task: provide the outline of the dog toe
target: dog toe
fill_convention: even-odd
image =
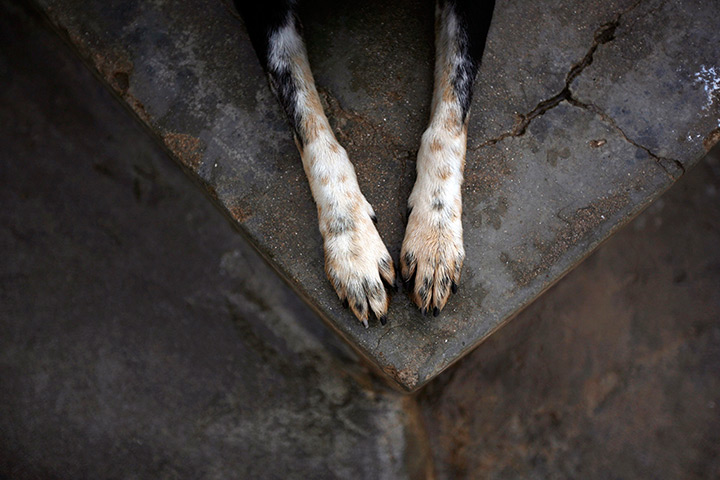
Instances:
[[[368,320],[371,313],[384,325],[387,321],[387,314],[390,297],[385,285],[390,289],[396,288],[395,271],[392,259],[381,239],[369,214],[365,216],[351,217],[343,231],[333,231],[329,228],[321,229],[325,234],[325,263],[327,276],[341,301],[349,306],[356,318],[365,326],[369,325]]]
[[[461,269],[464,258],[464,250],[462,242],[462,226],[459,221],[446,223],[425,221],[416,208],[410,216],[400,257],[403,281],[411,299],[424,315],[428,313],[438,316],[447,303],[451,293],[457,292]]]

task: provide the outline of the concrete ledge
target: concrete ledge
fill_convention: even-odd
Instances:
[[[122,3],[69,0],[35,0],[53,24],[230,217],[250,241],[340,335],[404,390],[414,391],[471,350],[590,253],[601,242],[640,211],[700,159],[720,137],[720,23],[713,0],[672,3],[659,0],[586,2],[580,7],[555,0],[498,3],[472,107],[466,172],[464,221],[467,256],[460,290],[439,318],[422,318],[403,294],[393,297],[387,328],[375,323],[366,331],[342,307],[324,276],[321,238],[316,226],[316,213],[295,147],[277,102],[270,93],[243,26],[227,3],[203,1],[179,6],[166,1]],[[310,57],[332,126],[354,162],[361,187],[377,213],[380,233],[396,259],[404,230],[405,202],[412,186],[417,145],[428,115],[432,78],[432,7],[411,2],[367,2],[352,8],[323,0],[307,6],[304,16]]]

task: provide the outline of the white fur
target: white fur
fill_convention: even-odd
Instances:
[[[270,66],[276,69],[289,68],[297,86],[296,109],[301,119],[300,127],[305,144],[299,147],[305,172],[318,210],[319,228],[324,240],[326,271],[339,297],[343,300],[347,299],[351,308],[360,321],[367,327],[368,312],[372,310],[379,319],[386,314],[389,300],[382,284],[381,276],[390,284],[394,284],[394,272],[391,258],[372,221],[374,214],[372,208],[360,191],[355,172],[344,148],[337,142],[322,108],[314,83],[301,37],[290,22],[271,36],[269,56]]]
[[[289,16],[285,25],[273,33],[270,38],[269,43],[268,59],[270,68],[278,70],[287,65],[289,61],[293,56],[304,52],[304,45],[301,37],[295,28]]]
[[[411,296],[417,305],[425,311],[431,309],[442,310],[449,296],[453,282],[457,285],[464,256],[463,233],[461,218],[462,210],[461,190],[467,137],[467,132],[461,118],[461,107],[451,85],[451,74],[463,60],[457,49],[457,21],[449,7],[437,12],[438,25],[436,53],[435,82],[430,123],[423,135],[417,161],[417,179],[408,201],[411,211],[401,251],[401,263],[403,276],[406,280],[415,275],[415,282]]]

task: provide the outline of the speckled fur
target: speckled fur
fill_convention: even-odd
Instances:
[[[298,144],[304,168],[318,211],[319,227],[324,241],[326,274],[341,300],[346,301],[359,320],[367,327],[370,310],[384,322],[390,299],[383,285],[383,280],[390,285],[394,284],[395,274],[392,260],[373,223],[375,215],[371,206],[360,191],[355,172],[346,152],[336,139],[325,116],[314,83],[302,40],[293,24],[289,23],[274,33],[270,38],[269,59],[270,66],[279,69],[288,69],[293,78],[296,91],[294,110],[299,121],[297,129]]]
[[[400,256],[403,279],[411,287],[410,297],[423,312],[433,311],[436,315],[445,306],[450,294],[458,285],[465,253],[463,244],[462,209],[461,191],[467,139],[467,128],[461,105],[452,81],[452,76],[464,58],[459,52],[457,35],[458,26],[452,9],[446,6],[436,9],[436,53],[435,82],[430,123],[422,138],[417,160],[417,179],[408,201],[410,213]]]

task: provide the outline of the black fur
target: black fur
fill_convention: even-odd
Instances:
[[[452,83],[461,108],[462,114],[461,121],[465,122],[472,100],[474,81],[477,75],[485,45],[488,31],[490,26],[495,3],[495,0],[446,0],[440,5],[447,4],[452,8],[458,21],[460,30],[459,39],[459,49],[464,59],[457,71],[453,72]]]
[[[296,1],[292,0],[233,0],[237,9],[244,21],[254,48],[264,68],[267,69],[268,55],[268,43],[271,35],[287,23],[289,16],[296,17],[295,10]]]
[[[302,27],[296,11],[296,0],[234,0],[236,7],[243,18],[252,43],[262,65],[269,77],[270,83],[285,110],[296,137],[302,148],[303,136],[299,128],[301,120],[296,108],[297,91],[288,69],[275,70],[269,64],[269,41],[273,33],[290,23],[294,25],[298,32],[302,32]],[[472,99],[474,81],[480,64],[496,0],[439,0],[440,7],[449,6],[454,12],[459,24],[458,47],[464,60],[452,74],[452,84],[463,114],[460,120],[464,123],[467,117]]]
[[[297,95],[297,89],[288,68],[275,69],[269,63],[269,44],[271,36],[280,29],[290,24],[294,26],[298,32],[302,32],[301,25],[296,13],[296,0],[261,0],[257,1],[245,0],[234,0],[236,7],[244,21],[252,44],[261,63],[268,76],[270,84],[280,101],[285,111],[296,139],[302,148],[303,144],[303,137],[299,128],[301,119],[296,107]]]

